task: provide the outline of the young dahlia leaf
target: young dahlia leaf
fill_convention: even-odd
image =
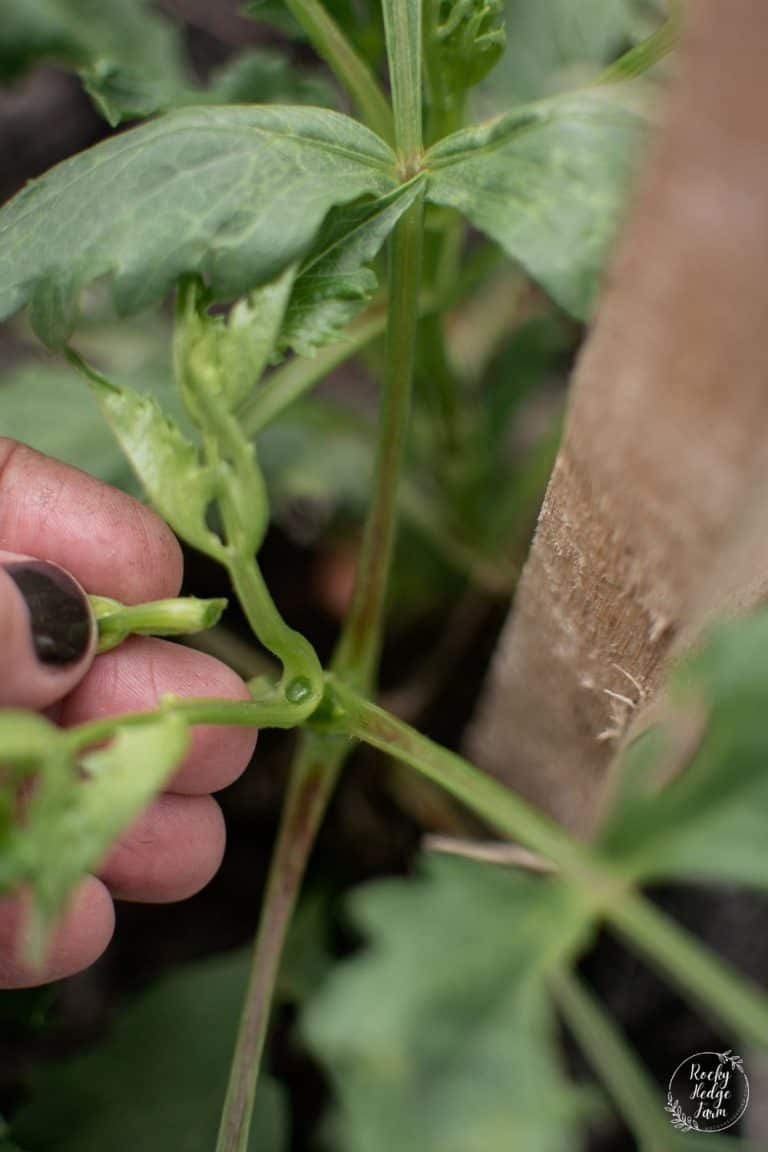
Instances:
[[[89,379],[101,409],[120,445],[153,505],[181,538],[201,551],[220,560],[223,554],[223,544],[207,525],[207,511],[216,494],[218,482],[216,472],[202,464],[197,446],[185,438],[176,423],[162,411],[153,396],[140,394],[131,389],[114,387],[90,372]]]
[[[3,785],[9,782],[9,768],[25,771],[38,767],[57,749],[58,729],[42,715],[24,710],[5,708],[0,711],[0,748],[2,752],[3,774],[0,778]]]
[[[377,282],[374,272],[367,266],[376,256],[400,217],[422,191],[424,182],[422,176],[376,200],[337,208],[329,214],[311,251],[299,269],[287,310],[280,339],[281,348],[292,348],[301,355],[310,355],[317,349],[339,337],[342,330],[363,309],[375,290]]]
[[[33,326],[44,341],[54,346],[65,341],[75,322],[78,296],[83,287],[102,277],[112,277],[113,298],[119,314],[136,312],[159,300],[184,274],[202,275],[215,299],[233,299],[272,279],[307,253],[328,211],[337,204],[388,194],[395,186],[393,153],[377,136],[352,119],[324,109],[276,107],[191,108],[172,113],[113,138],[62,163],[26,187],[0,211],[0,319],[30,303]]]
[[[351,898],[352,920],[370,944],[336,967],[310,1000],[303,1016],[303,1032],[315,1056],[329,1072],[337,1096],[328,1145],[340,1152],[445,1152],[449,1149],[492,1149],[511,1147],[557,1152],[577,1146],[584,1118],[584,1097],[566,1079],[558,1054],[555,1022],[546,994],[545,979],[583,943],[586,911],[561,883],[507,872],[463,860],[432,858],[415,880],[390,880],[365,886]]]
[[[227,316],[209,314],[198,284],[184,288],[182,314],[178,315],[175,340],[176,371],[188,410],[196,411],[195,395],[199,392],[216,399],[228,411],[234,411],[244,402],[260,379],[274,353],[295,276],[295,267],[289,266],[279,277],[238,300]],[[205,418],[202,414],[196,423],[205,428]]]
[[[768,703],[768,610],[717,628],[699,652],[693,656],[671,677],[666,718],[631,744],[624,755],[616,785],[615,802],[600,839],[601,850],[625,872],[642,881],[708,879],[768,887],[768,854],[765,850],[765,814],[768,809],[768,730],[765,719]]]
[[[432,0],[425,12],[425,56],[428,86],[432,92],[436,89],[444,93],[460,93],[480,82],[501,58],[506,42],[503,0]]]
[[[429,180],[427,195],[430,202],[458,209],[478,228],[500,244],[564,309],[580,319],[588,319],[595,301],[603,263],[614,235],[624,196],[639,117],[613,100],[593,93],[577,93],[516,109],[485,124],[457,132],[436,144],[428,153]]]
[[[42,767],[25,813],[24,827],[18,838],[24,856],[25,880],[32,894],[28,949],[31,959],[40,960],[48,933],[80,880],[99,865],[109,848],[165,783],[183,756],[188,744],[188,727],[180,716],[169,714],[137,727],[121,729],[108,747],[84,756],[81,760],[87,779],[64,751],[52,755]]]
[[[56,759],[60,751],[60,733],[56,726],[39,714],[19,709],[3,709],[0,713],[0,748],[2,752],[2,771],[0,775],[0,894],[5,895],[25,879],[26,849],[18,818],[20,790],[27,778]]]

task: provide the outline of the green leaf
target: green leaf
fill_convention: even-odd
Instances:
[[[52,60],[79,71],[82,81],[97,108],[113,126],[127,118],[142,118],[161,111],[197,104],[282,103],[334,106],[337,101],[335,90],[319,71],[311,75],[292,66],[283,52],[263,47],[245,51],[214,73],[206,90],[197,87],[184,61],[179,30],[146,0],[8,0],[3,8],[4,32],[0,46],[0,81],[10,81],[41,60]]]
[[[263,104],[268,103],[305,104],[326,107],[335,107],[339,100],[333,85],[319,71],[315,73],[291,64],[284,53],[272,49],[255,48],[240,54],[213,75],[208,89],[199,96],[206,101],[227,104]]]
[[[432,0],[427,25],[429,72],[440,71],[439,81],[432,74],[431,82],[453,94],[474,86],[496,65],[504,50],[506,39],[503,0]]]
[[[113,125],[125,117],[144,116],[166,107],[189,82],[182,61],[179,35],[172,24],[146,0],[5,0],[2,11],[3,33],[0,39],[0,79],[11,80],[41,59],[52,59],[78,69],[90,94],[99,109]]]
[[[65,754],[53,755],[44,764],[18,836],[19,849],[23,856],[27,880],[33,896],[30,936],[30,956],[39,958],[48,931],[81,878],[100,864],[108,849],[162,787],[183,756],[188,744],[188,727],[180,716],[169,714],[140,726],[121,729],[107,748],[87,754],[81,761],[88,777],[85,781]]]
[[[207,511],[218,490],[219,476],[213,469],[202,464],[198,447],[184,437],[175,421],[163,413],[153,396],[143,395],[131,389],[115,387],[84,367],[103,413],[148,496],[160,514],[184,540],[201,551],[217,559],[223,558],[223,543],[207,525]]]
[[[326,214],[335,205],[386,193],[394,188],[393,154],[381,140],[357,122],[329,110],[276,107],[187,108],[117,136],[65,162],[30,184],[0,211],[0,319],[31,303],[31,322],[42,339],[52,345],[63,343],[73,328],[80,290],[100,277],[111,276],[114,302],[120,314],[136,312],[159,300],[185,274],[203,275],[215,299],[233,299],[270,280],[306,255]]]
[[[376,289],[377,283],[375,273],[367,266],[375,257],[399,218],[421,192],[424,177],[419,177],[375,201],[336,208],[329,215],[312,249],[299,270],[287,310],[279,345],[306,356],[339,337],[343,328],[362,310]]]
[[[478,228],[500,244],[565,309],[580,319],[588,318],[594,304],[603,263],[614,236],[626,186],[638,118],[617,103],[595,94],[576,94],[517,109],[486,124],[455,133],[431,148],[427,157],[430,173],[427,196],[432,202],[458,209]]]
[[[305,40],[306,34],[283,0],[247,0],[242,9],[244,15],[258,22],[272,26],[288,37]]]
[[[44,453],[77,467],[106,482],[136,494],[140,489],[131,470],[113,437],[106,432],[103,417],[88,390],[67,364],[47,363],[26,363],[0,377],[0,426],[4,435],[16,439]],[[140,359],[142,385],[160,400],[164,409],[173,407],[175,398],[169,371],[150,370]]]
[[[558,1152],[576,1147],[581,1129],[581,1097],[565,1078],[558,1059],[555,1023],[545,993],[544,978],[582,942],[583,912],[562,885],[463,861],[443,858],[430,860],[416,881],[384,881],[363,888],[351,899],[353,921],[371,944],[339,966],[311,1000],[303,1018],[303,1030],[312,1050],[330,1072],[337,1099],[329,1145],[339,1152],[480,1152],[508,1147]]]
[[[0,383],[0,425],[4,435],[14,438],[60,460],[79,467],[100,479],[124,488],[130,484],[130,471],[112,438],[105,434],[103,419],[89,394],[67,366],[27,364],[4,377]]]
[[[768,611],[762,611],[750,617],[719,627],[704,648],[675,674],[670,685],[668,717],[629,746],[623,760],[615,807],[602,833],[600,845],[604,853],[624,871],[640,881],[668,878],[721,880],[768,887],[768,854],[765,850],[765,814],[768,809],[768,730],[765,719],[768,703]]]
[[[5,772],[9,765],[25,769],[36,768],[57,750],[58,730],[45,717],[28,711],[5,708],[0,711],[0,745]]]
[[[95,1048],[62,1058],[33,1074],[27,1099],[14,1119],[12,1134],[29,1152],[187,1152],[209,1152],[214,1146],[232,1047],[250,959],[246,951],[193,963],[162,979],[118,1013],[111,1035]],[[266,1080],[259,1085],[249,1149],[253,1152],[283,1152],[287,1142],[285,1107],[276,1083]]]
[[[227,316],[209,314],[198,285],[190,285],[184,290],[178,316],[175,343],[176,369],[187,409],[195,415],[195,423],[204,431],[207,423],[204,413],[198,412],[197,393],[216,400],[226,411],[233,412],[247,399],[273,355],[294,281],[295,269],[290,266],[281,276],[237,301]]]
[[[514,104],[533,101],[573,88],[593,80],[596,74],[635,41],[651,33],[655,22],[661,23],[664,17],[662,5],[652,0],[547,0],[506,0],[507,46],[501,61],[477,90],[476,104],[481,116],[487,117],[506,110]]]
[[[17,709],[2,709],[0,713],[0,745],[3,767],[0,777],[0,893],[5,894],[13,889],[23,880],[26,864],[18,826],[19,791],[25,780],[35,771],[51,762],[55,762],[60,750],[60,738],[58,729],[41,715]]]

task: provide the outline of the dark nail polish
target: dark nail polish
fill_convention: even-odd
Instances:
[[[92,621],[89,605],[80,587],[66,572],[54,565],[41,561],[19,561],[5,564],[5,570],[15,582],[28,606],[33,643],[37,657],[42,664],[61,666],[77,662],[86,654],[91,638]]]

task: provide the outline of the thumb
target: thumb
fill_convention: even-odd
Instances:
[[[67,571],[55,564],[0,551],[0,706],[15,706],[39,709],[45,708],[70,692],[88,670],[95,652],[96,629],[88,599],[82,587]]]

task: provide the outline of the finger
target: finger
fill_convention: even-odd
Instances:
[[[103,953],[110,941],[114,930],[114,909],[112,900],[104,884],[95,877],[88,877],[78,888],[54,934],[42,970],[32,969],[21,960],[27,920],[27,898],[23,896],[0,899],[0,988],[7,989],[36,986],[69,976],[89,966]]]
[[[96,629],[87,597],[78,583],[63,569],[49,563],[0,552],[0,706],[16,706],[40,709],[48,706],[68,693],[86,673],[94,655],[96,640]]]
[[[182,562],[179,544],[163,521],[133,498],[79,471],[8,439],[0,438],[0,548],[46,558],[68,569],[88,591],[131,603],[176,595],[181,584]]]
[[[97,872],[115,898],[140,902],[163,903],[183,900],[195,894],[211,880],[220,867],[225,845],[225,825],[220,809],[212,797],[161,795],[145,810],[113,849],[104,865]]]
[[[59,721],[65,728],[104,716],[153,709],[161,695],[170,693],[182,697],[198,696],[245,700],[250,698],[246,686],[230,668],[208,655],[163,640],[134,637],[116,649],[99,657],[83,680],[63,704]],[[170,783],[167,790],[192,795],[199,795],[226,787],[240,775],[250,761],[256,742],[255,728],[205,726],[194,728],[190,748],[182,766]]]

